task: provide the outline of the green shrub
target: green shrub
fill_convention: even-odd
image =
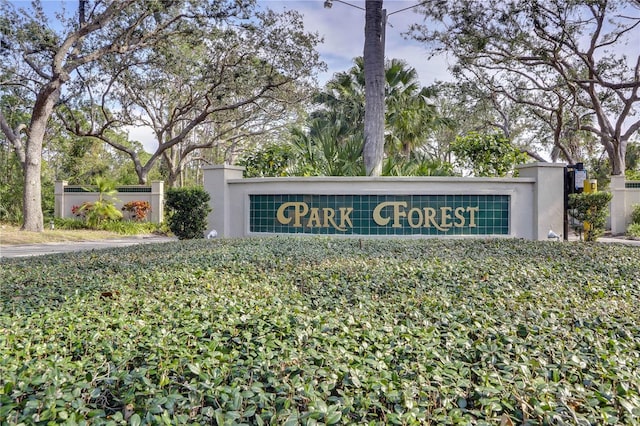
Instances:
[[[627,229],[627,235],[631,237],[638,238],[640,238],[640,223],[631,223]]]
[[[207,215],[211,210],[208,205],[210,198],[209,194],[202,188],[196,187],[191,188],[179,188],[169,189],[166,194],[166,206],[168,214],[168,225],[171,231],[180,239],[190,239],[203,238],[206,230],[207,222]]]
[[[116,221],[108,221],[101,223],[98,229],[125,235],[130,235],[147,234],[159,231],[161,226],[158,224],[147,222]]]
[[[165,233],[169,230],[164,229],[164,225],[147,222],[140,222],[122,221],[119,220],[115,221],[104,221],[95,229],[112,232],[124,235],[133,235],[154,233],[156,232]],[[71,230],[92,229],[83,219],[59,218],[55,218],[54,223],[55,229],[64,230]]]
[[[501,134],[486,134],[475,132],[470,132],[464,136],[458,136],[450,146],[452,151],[455,155],[458,165],[464,169],[471,169],[476,177],[487,176],[505,176],[514,169],[515,165],[526,162],[527,158],[519,149],[513,146],[508,138]]]
[[[238,163],[241,166],[245,167],[244,177],[286,176],[289,163],[294,156],[290,145],[272,144],[258,148],[254,150],[247,151]]]
[[[72,230],[89,229],[89,228],[85,221],[81,219],[63,218],[53,218],[55,229],[68,230]]]
[[[612,197],[611,193],[605,192],[570,194],[569,199],[569,205],[570,209],[569,213],[572,217],[581,222],[585,240],[590,242],[595,241],[603,234],[607,216],[608,205]],[[588,227],[583,226],[585,222],[589,223]]]
[[[631,217],[632,224],[640,224],[640,204],[637,204],[633,206]]]

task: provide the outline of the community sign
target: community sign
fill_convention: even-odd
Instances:
[[[288,234],[295,233],[310,234],[393,235],[509,235],[510,195],[341,195],[305,194],[250,194],[250,220],[249,227],[251,233]]]

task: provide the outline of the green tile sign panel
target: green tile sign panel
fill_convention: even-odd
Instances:
[[[509,221],[510,195],[356,195],[262,194],[250,196],[250,233],[348,234],[357,235],[509,235]]]

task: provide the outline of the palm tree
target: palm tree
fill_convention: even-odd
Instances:
[[[387,128],[386,151],[389,156],[401,156],[407,160],[411,158],[411,153],[418,147],[425,144],[429,132],[433,130],[435,126],[442,124],[442,120],[438,119],[436,107],[428,101],[435,95],[433,90],[420,86],[418,75],[414,68],[410,68],[406,62],[398,59],[393,59],[387,64],[385,73],[386,83],[386,120]]]
[[[319,107],[311,116],[306,131],[298,129],[293,133],[293,142],[301,162],[292,174],[352,175],[362,169],[362,158],[353,158],[354,153],[362,156],[365,143],[364,125],[365,121],[365,67],[363,57],[354,58],[354,67],[344,72],[338,73],[326,85],[324,91],[318,94],[315,99]],[[418,171],[425,165],[424,154],[416,155],[426,143],[429,133],[444,121],[437,115],[436,108],[429,102],[434,94],[432,89],[421,87],[416,70],[403,61],[394,59],[386,62],[385,73],[385,101],[386,105],[385,148],[383,152],[388,160],[381,164],[381,174],[397,174],[403,172],[414,174],[422,174],[431,172]],[[345,162],[352,158],[355,163],[352,167],[347,167]],[[327,161],[336,161],[335,165],[319,165]],[[398,168],[388,166],[394,163],[405,164]],[[411,166],[405,166],[410,163],[416,163]]]
[[[297,157],[297,161],[289,171],[291,175],[355,176],[362,175],[364,171],[362,160],[362,149],[363,145],[362,134],[350,132],[346,119],[342,117],[330,124],[320,119],[312,120],[308,130],[295,129],[292,133],[293,154]]]
[[[365,74],[365,99],[364,148],[363,157],[367,176],[379,176],[382,172],[382,164],[384,152],[384,49],[385,13],[382,8],[383,0],[367,0],[365,4],[365,35],[364,52]]]

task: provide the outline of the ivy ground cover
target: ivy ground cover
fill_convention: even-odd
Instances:
[[[524,242],[519,240],[383,240],[270,238],[264,239],[187,241],[183,242],[0,261],[0,423],[5,424],[354,424],[595,424],[640,424],[640,251],[632,246]]]

